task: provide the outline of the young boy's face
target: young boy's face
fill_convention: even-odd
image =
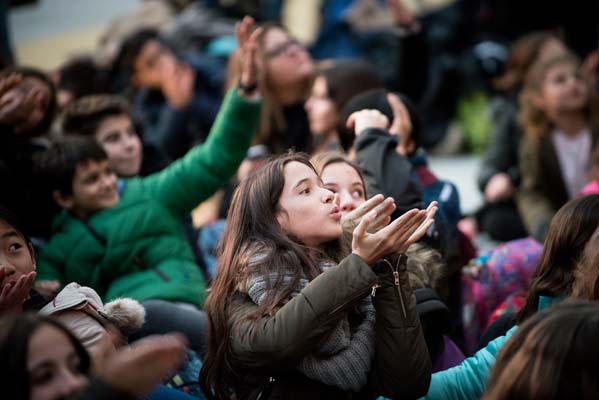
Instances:
[[[93,160],[88,161],[77,165],[73,181],[71,195],[59,195],[59,203],[62,207],[72,211],[81,218],[86,218],[94,213],[111,207],[117,204],[119,200],[119,194],[117,188],[117,179],[116,175],[109,166],[108,160],[97,161]]]
[[[12,285],[22,276],[34,271],[36,268],[33,250],[30,243],[26,241],[22,234],[5,221],[0,220],[0,267],[5,270],[5,278],[3,282],[0,282],[0,292],[5,285]]]
[[[135,130],[129,116],[125,114],[105,118],[99,125],[95,133],[95,139],[103,148],[107,154],[110,166],[118,176],[125,177],[131,177],[137,175],[141,169],[142,155],[142,147],[140,139]]]

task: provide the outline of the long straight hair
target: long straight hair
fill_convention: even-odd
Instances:
[[[537,312],[539,296],[564,297],[571,294],[576,267],[587,244],[599,224],[599,195],[590,195],[570,201],[560,208],[551,221],[539,264],[535,271],[525,304],[518,315],[517,320],[521,323],[529,317]]]
[[[276,94],[271,84],[266,66],[268,59],[265,53],[265,40],[268,33],[272,30],[280,30],[286,34],[289,35],[285,28],[281,25],[273,22],[268,22],[260,25],[263,30],[258,39],[258,72],[259,76],[257,80],[258,87],[263,98],[260,122],[255,140],[259,143],[268,145],[271,147],[276,147],[278,138],[274,137],[276,132],[285,132],[288,127],[285,118],[283,111],[283,107],[276,99]],[[242,71],[242,64],[239,51],[234,51],[228,60],[226,86],[227,89],[237,85]],[[305,82],[305,91],[307,97],[313,79],[307,79]]]
[[[229,309],[232,301],[240,295],[239,289],[248,277],[248,269],[265,277],[267,298],[251,318],[258,318],[265,315],[271,315],[290,295],[297,286],[301,278],[314,279],[321,271],[319,265],[320,260],[327,259],[338,263],[350,250],[343,237],[326,244],[320,249],[309,248],[296,239],[285,234],[275,217],[279,209],[279,199],[285,184],[284,167],[291,162],[299,162],[311,168],[316,173],[307,156],[299,153],[289,153],[269,162],[240,183],[233,196],[225,230],[220,245],[217,272],[205,306],[209,322],[209,345],[200,376],[201,386],[207,397],[217,399],[229,399],[241,375],[232,361],[230,345]],[[292,280],[288,283],[282,281],[283,274],[292,274]],[[273,281],[270,277],[272,273],[280,278]],[[258,263],[252,258],[260,255]]]
[[[594,302],[568,302],[557,305],[546,311],[537,314],[520,327],[501,350],[491,374],[487,393],[482,400],[520,400],[535,399],[554,400],[570,398],[575,399],[599,399],[599,380],[596,375],[599,370],[599,342],[596,338],[599,334],[599,305]]]
[[[586,246],[575,275],[575,279],[572,296],[573,299],[593,301],[599,301],[599,227],[598,227]]]

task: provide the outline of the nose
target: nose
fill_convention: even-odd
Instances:
[[[0,255],[0,268],[4,269],[4,271],[5,277],[9,277],[13,275],[16,271],[15,267],[10,263],[8,262],[7,261],[3,255]]]
[[[116,174],[113,172],[108,172],[103,175],[102,183],[104,187],[113,186],[116,180]]]
[[[126,135],[125,143],[125,147],[129,152],[133,151],[135,143],[136,138],[134,134],[129,133],[127,134]]]
[[[61,381],[61,395],[65,396],[73,394],[84,387],[87,383],[87,379],[84,375],[76,374],[70,371],[64,371]]]
[[[322,199],[325,204],[334,202],[335,196],[335,194],[329,190],[327,189],[322,188],[323,192],[323,196]]]
[[[348,212],[353,210],[357,207],[354,200],[348,191],[344,190],[339,193],[340,202],[339,205],[342,211]]]

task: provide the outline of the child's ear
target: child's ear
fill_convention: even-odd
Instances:
[[[57,190],[54,190],[52,193],[53,200],[61,207],[64,209],[68,210],[72,210],[74,206],[74,200],[72,195],[65,195],[61,193]]]
[[[30,241],[27,245],[29,250],[32,262],[33,270],[34,272],[36,269],[35,251],[33,245]]]
[[[283,231],[286,231],[288,223],[288,218],[287,213],[283,210],[279,209],[278,211],[277,209],[275,216],[277,220],[278,223]]]

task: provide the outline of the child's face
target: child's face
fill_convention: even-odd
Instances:
[[[345,162],[338,162],[327,165],[320,174],[325,187],[334,193],[338,193],[339,205],[342,215],[345,215],[358,207],[366,201],[364,185],[360,176],[354,168]]]
[[[565,112],[579,111],[586,106],[588,99],[588,88],[581,76],[576,65],[569,63],[563,63],[554,66],[548,70],[542,87],[540,99],[541,106],[544,111],[550,114]]]
[[[66,196],[60,195],[59,203],[62,207],[72,211],[82,218],[86,218],[96,212],[112,207],[118,203],[119,199],[119,194],[117,188],[117,178],[115,173],[110,169],[108,160],[97,161],[90,160],[85,163],[77,165],[73,181],[72,190],[72,194]]]
[[[29,377],[30,393],[30,400],[56,400],[68,395],[72,395],[88,384],[88,379],[81,367],[81,360],[68,337],[55,327],[45,323],[32,335],[29,341],[27,368]]]
[[[30,243],[26,241],[22,234],[5,221],[0,220],[0,265],[5,271],[5,278],[3,282],[0,282],[0,292],[5,285],[13,285],[22,276],[34,271],[36,268],[33,249]]]
[[[341,216],[341,211],[337,204],[336,196],[330,191],[322,186],[322,182],[313,170],[303,163],[291,161],[284,168],[285,184],[279,200],[280,210],[277,215],[277,219],[283,231],[287,234],[295,237],[308,246],[317,247],[326,242],[339,238],[343,234],[340,222]]]
[[[105,118],[100,124],[95,134],[95,139],[103,148],[107,153],[110,166],[118,176],[127,177],[131,177],[139,174],[142,160],[142,147],[140,139],[136,132],[128,115],[124,114],[123,115],[113,116]]]

